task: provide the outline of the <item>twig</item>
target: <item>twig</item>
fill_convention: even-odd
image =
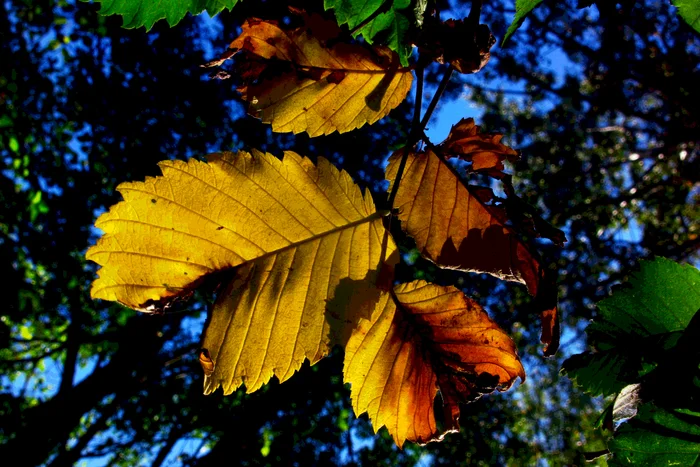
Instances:
[[[417,81],[416,95],[412,125],[406,145],[399,166],[388,200],[388,210],[393,209],[394,201],[398,191],[398,187],[406,165],[410,148],[417,143],[423,131],[424,127],[421,123],[420,114],[422,106],[422,99],[424,79],[423,73],[425,68],[421,67],[416,69]],[[434,95],[433,100],[436,100]]]
[[[472,4],[470,12],[468,18],[468,20],[471,24],[473,32],[473,43],[476,44],[477,34],[480,18],[482,4],[482,0],[472,0]]]
[[[426,112],[421,121],[421,131],[424,131],[442,95],[448,84],[454,70],[454,66],[450,65],[448,69],[442,79],[435,94],[432,99],[430,103]]]

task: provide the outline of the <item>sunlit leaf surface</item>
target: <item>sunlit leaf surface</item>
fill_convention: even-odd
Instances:
[[[525,374],[512,340],[486,313],[478,304],[453,287],[443,287],[416,280],[412,283],[397,285],[394,290],[399,306],[388,291],[382,295],[371,320],[363,320],[347,344],[344,369],[345,381],[350,383],[353,407],[357,415],[367,411],[376,431],[384,425],[400,447],[407,440],[422,443],[441,439],[443,433],[438,430],[433,403],[440,390],[445,416],[445,432],[458,429],[459,403],[473,401],[483,394],[508,389],[518,376],[524,380]]]
[[[102,265],[92,289],[92,297],[118,301],[135,309],[159,309],[195,288],[206,275],[240,265],[237,273],[220,292],[204,339],[202,361],[206,376],[204,389],[209,393],[221,385],[228,394],[245,381],[248,391],[256,390],[274,374],[284,381],[308,358],[312,363],[323,357],[341,336],[343,328],[351,328],[361,315],[369,318],[384,246],[389,259],[396,248],[389,237],[385,237],[380,214],[376,212],[370,195],[363,195],[347,173],[339,171],[323,158],[317,164],[290,151],[283,160],[256,151],[212,155],[207,163],[194,160],[161,162],[162,176],[120,185],[124,200],[98,219],[96,225],[106,233],[88,253],[88,258]]]
[[[396,54],[383,47],[368,48],[358,44],[349,44],[332,40],[339,34],[338,26],[317,16],[302,15],[305,25],[295,28],[281,26],[272,21],[248,20],[243,26],[243,33],[231,43],[229,52],[212,64],[218,64],[238,53],[236,75],[242,78],[244,84],[239,90],[249,105],[249,113],[271,124],[274,132],[307,132],[311,137],[338,132],[343,133],[375,122],[385,116],[405,99],[413,79],[410,69],[401,67]]]

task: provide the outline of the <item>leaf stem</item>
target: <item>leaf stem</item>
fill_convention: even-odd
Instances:
[[[482,4],[482,0],[472,0],[472,4],[468,18],[468,19],[472,24],[474,31],[476,37],[476,30],[479,24]]]
[[[388,209],[393,209],[394,200],[397,194],[400,181],[404,171],[411,148],[420,140],[423,128],[421,124],[420,115],[422,104],[422,99],[424,80],[424,68],[421,66],[416,69],[417,83],[416,93],[412,125],[399,166],[388,200]]]

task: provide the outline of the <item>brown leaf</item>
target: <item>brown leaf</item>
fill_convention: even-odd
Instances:
[[[503,161],[516,162],[518,158],[518,152],[500,142],[503,135],[497,134],[481,133],[480,127],[475,124],[472,118],[459,120],[461,121],[453,126],[447,139],[438,147],[446,158],[456,157],[472,163],[471,170],[477,172],[484,172],[496,178],[502,179],[504,167]]]
[[[417,247],[424,256],[440,266],[472,272],[487,273],[504,280],[519,282],[526,285],[531,295],[535,296],[538,312],[545,313],[544,320],[543,341],[547,346],[547,354],[555,353],[558,340],[558,319],[556,315],[556,286],[552,285],[542,290],[541,283],[545,273],[536,254],[518,238],[515,231],[507,224],[508,216],[501,207],[487,204],[493,196],[491,189],[465,185],[449,166],[432,151],[428,149],[425,153],[409,154],[394,204],[403,228],[416,242]],[[393,184],[404,149],[390,157],[385,177]]]
[[[496,40],[486,25],[481,24],[475,30],[468,21],[450,19],[444,22],[435,21],[428,17],[424,26],[418,42],[421,57],[429,57],[441,64],[449,63],[454,66],[457,71],[467,74],[477,72],[487,64],[490,58],[490,48],[495,44]]]
[[[412,82],[411,69],[401,67],[397,55],[383,47],[372,48],[332,40],[341,32],[338,26],[317,16],[298,12],[304,23],[301,27],[292,28],[269,21],[251,19],[244,23],[242,34],[231,43],[229,51],[212,64],[217,66],[236,53],[242,54],[236,65],[236,72],[244,83],[238,90],[249,104],[249,113],[272,125],[273,132],[306,132],[312,137],[331,133],[335,131],[342,133],[376,122],[404,100]]]
[[[525,373],[517,355],[515,345],[509,336],[493,322],[479,305],[453,286],[443,287],[421,281],[395,286],[395,295],[384,293],[380,299],[371,320],[362,320],[346,346],[344,374],[346,382],[350,383],[353,407],[357,415],[367,411],[376,431],[384,425],[400,448],[406,440],[421,443],[439,440],[448,432],[458,430],[459,403],[474,401],[483,394],[507,390],[519,376],[524,382]],[[445,432],[439,433],[433,403],[439,390],[441,395],[445,413]]]

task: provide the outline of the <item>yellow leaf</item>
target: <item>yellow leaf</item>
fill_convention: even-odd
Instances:
[[[537,297],[543,319],[543,342],[548,346],[544,353],[551,356],[556,350],[558,339],[558,318],[556,310],[556,287],[549,283],[546,288],[541,287],[545,272],[536,256],[518,237],[508,224],[506,213],[500,207],[486,204],[494,196],[490,189],[465,185],[445,163],[430,149],[423,153],[409,153],[405,170],[401,180],[395,201],[402,227],[416,242],[417,247],[424,256],[440,266],[473,272],[488,273],[501,279],[525,284],[532,295]],[[387,179],[393,184],[404,149],[391,156],[386,172]]]
[[[230,50],[240,50],[244,56],[238,61],[237,74],[241,76],[245,85],[238,89],[249,103],[249,113],[262,119],[263,123],[271,123],[274,132],[306,132],[312,137],[329,134],[337,130],[341,133],[353,130],[367,123],[371,124],[384,117],[404,100],[412,83],[411,69],[401,67],[397,55],[385,48],[375,47],[371,49],[360,45],[332,42],[340,30],[336,24],[322,20],[318,17],[303,14],[305,24],[297,28],[281,26],[272,21],[249,20],[244,23],[242,34],[231,43]],[[234,54],[228,52],[212,64],[219,64]]]
[[[370,313],[357,302],[372,306],[371,294],[377,281],[384,243],[386,257],[395,262],[395,246],[389,237],[385,238],[380,212],[376,212],[370,194],[363,195],[346,172],[340,172],[322,157],[317,165],[293,152],[286,152],[283,160],[255,151],[212,155],[207,162],[161,161],[162,176],[118,186],[125,199],[100,217],[95,224],[106,233],[88,252],[87,257],[103,266],[92,288],[92,297],[118,301],[135,309],[159,308],[194,289],[210,273],[239,266],[238,272],[219,295],[202,346],[208,351],[199,356],[205,370],[205,390],[210,393],[220,384],[228,394],[245,381],[249,392],[258,388],[274,373],[284,381],[308,358],[316,363],[341,337],[337,328]]]
[[[376,431],[384,425],[400,448],[406,440],[422,443],[441,439],[444,434],[438,431],[433,403],[439,389],[445,411],[445,432],[458,430],[459,403],[472,401],[484,394],[497,390],[503,391],[509,388],[518,376],[525,380],[525,374],[516,352],[515,345],[508,335],[493,322],[479,305],[454,287],[443,287],[416,280],[412,283],[397,285],[394,290],[399,306],[390,293],[383,293],[370,320],[362,320],[346,346],[344,374],[346,383],[350,383],[353,407],[357,415],[367,411]]]

